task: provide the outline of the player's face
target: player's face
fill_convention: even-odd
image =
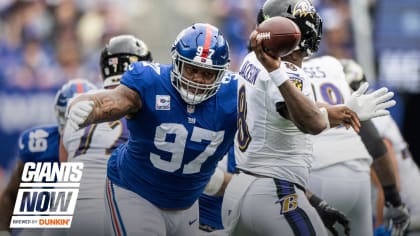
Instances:
[[[206,84],[213,84],[216,78],[217,72],[214,70],[203,68],[185,63],[184,65],[183,76],[184,77],[189,80],[197,83]]]

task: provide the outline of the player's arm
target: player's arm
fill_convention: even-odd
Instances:
[[[285,102],[281,109],[287,109],[287,112],[277,110],[280,114],[294,122],[295,125],[303,132],[313,134],[318,134],[329,126],[329,122],[327,113],[328,111],[317,107],[314,102],[307,97],[289,80],[288,76],[284,70],[280,68],[281,62],[279,58],[274,58],[263,51],[261,40],[257,40],[257,32],[255,31],[251,34],[250,41],[250,46],[255,53],[257,58],[269,73],[270,77],[275,84],[277,86],[285,101]],[[346,115],[350,120],[350,115]]]
[[[321,111],[316,107],[314,103],[301,93],[291,81],[285,81],[279,88],[280,91],[285,100],[284,104],[277,104],[277,111],[284,117],[293,121],[296,126],[303,132],[313,134],[317,134],[328,127],[327,121],[324,117]]]
[[[224,192],[232,177],[232,174],[222,170],[220,167],[217,167],[214,173],[211,177],[204,190],[205,195],[216,196],[223,196]]]
[[[140,96],[135,90],[129,88],[121,83],[117,88],[92,94],[84,94],[78,97],[70,104],[68,116],[68,122],[75,128],[85,127],[89,124],[117,120],[127,115],[135,113],[141,109],[142,103]]]
[[[390,203],[400,205],[401,201],[398,191],[397,186],[397,179],[394,167],[391,156],[392,153],[387,150],[387,147],[384,142],[373,123],[370,120],[362,122],[362,127],[359,134],[369,153],[373,159],[373,169],[374,169],[382,187],[385,189],[389,189],[388,199],[385,195],[386,201],[393,201]]]
[[[19,160],[13,172],[7,185],[5,190],[1,196],[0,201],[0,231],[5,230],[7,231],[10,230],[9,226],[13,211],[13,209],[16,199],[19,187],[20,181],[24,166],[24,163],[20,160]]]
[[[360,130],[361,124],[358,118],[358,115],[353,111],[346,106],[342,105],[331,105],[324,103],[317,102],[316,105],[320,108],[325,108],[327,111],[327,117],[331,128],[332,127],[336,127],[340,125],[344,125],[346,128],[353,127],[353,129],[357,132],[361,131]]]
[[[409,224],[409,218],[408,211],[405,205],[402,201],[398,189],[398,185],[395,164],[394,164],[391,156],[393,152],[389,152],[386,145],[380,136],[376,128],[371,121],[365,121],[362,126],[362,129],[360,135],[368,151],[374,160],[372,166],[379,181],[383,191],[386,209],[384,214],[385,224],[389,225],[392,224],[392,230],[394,235],[403,235]]]

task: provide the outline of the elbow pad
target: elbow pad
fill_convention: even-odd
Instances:
[[[369,120],[366,120],[361,122],[361,128],[359,134],[369,153],[372,157],[374,159],[381,157],[387,153],[387,149],[384,143],[382,138],[379,134],[376,128],[373,123]]]

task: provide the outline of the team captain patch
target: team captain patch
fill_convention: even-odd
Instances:
[[[170,110],[170,96],[168,95],[156,95],[156,104],[155,106],[156,110]]]

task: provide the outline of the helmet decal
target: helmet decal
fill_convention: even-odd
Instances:
[[[200,56],[204,58],[208,58],[210,55],[210,59],[211,57],[214,52],[214,50],[209,48],[210,46],[211,38],[212,34],[210,26],[207,26],[206,28],[206,32],[205,36],[204,45],[203,47],[197,47],[197,53],[201,48],[201,54]],[[209,52],[211,49],[211,53],[209,55]]]
[[[302,17],[311,16],[312,18],[315,17],[316,12],[315,9],[311,3],[307,0],[302,0],[295,4],[295,5],[292,12],[292,15],[296,17]]]

